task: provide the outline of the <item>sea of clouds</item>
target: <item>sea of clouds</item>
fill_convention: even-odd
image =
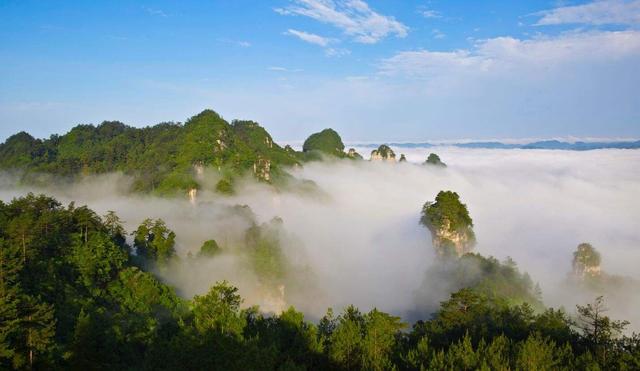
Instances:
[[[580,242],[590,242],[602,254],[602,267],[605,272],[640,281],[640,150],[553,151],[539,150],[497,150],[438,147],[436,151],[448,167],[442,168],[421,165],[433,148],[395,148],[397,154],[404,153],[409,161],[405,163],[387,163],[363,161],[335,161],[310,163],[289,171],[295,178],[313,180],[318,191],[282,191],[248,180],[239,183],[237,195],[225,198],[207,191],[200,191],[195,205],[184,199],[169,199],[127,194],[127,177],[115,174],[88,178],[72,186],[43,188],[19,187],[6,175],[0,183],[0,199],[6,201],[31,191],[49,193],[65,203],[86,204],[101,214],[114,209],[123,220],[128,231],[132,231],[146,218],[162,218],[177,235],[177,251],[183,257],[196,253],[203,241],[214,238],[223,246],[234,246],[251,222],[228,207],[237,204],[249,205],[260,224],[277,216],[283,219],[283,251],[300,274],[287,283],[286,304],[292,304],[313,318],[319,318],[329,306],[338,310],[351,303],[366,311],[374,307],[406,317],[425,304],[416,302],[416,291],[430,289],[424,274],[431,265],[437,264],[428,231],[418,224],[422,204],[433,199],[440,190],[458,191],[472,216],[478,241],[476,252],[503,260],[509,256],[541,286],[545,305],[566,307],[572,313],[576,305],[594,298],[567,289],[564,283],[571,270],[572,253]],[[253,272],[231,254],[194,264],[181,264],[158,273],[186,297],[205,292],[216,281],[226,279],[239,286],[247,304],[260,304],[269,309],[274,298],[265,298]],[[640,296],[633,292],[622,292],[609,302],[613,315],[631,320],[634,328],[640,328]],[[356,148],[367,159],[372,148]],[[446,293],[436,293],[433,300],[446,300]]]

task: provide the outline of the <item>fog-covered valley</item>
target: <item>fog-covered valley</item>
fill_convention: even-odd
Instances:
[[[425,272],[438,261],[432,247],[429,231],[419,224],[421,205],[434,199],[439,190],[453,190],[467,204],[477,238],[476,252],[503,260],[510,257],[541,286],[545,306],[563,306],[572,313],[575,306],[591,300],[599,293],[575,290],[565,284],[571,272],[572,255],[579,243],[589,242],[602,254],[602,271],[612,275],[627,276],[637,284],[640,279],[637,268],[640,257],[640,200],[637,196],[640,185],[640,152],[632,150],[561,151],[468,149],[441,147],[436,150],[448,167],[444,168],[421,165],[432,149],[394,148],[398,154],[403,152],[409,161],[402,163],[338,160],[311,162],[289,170],[294,178],[315,181],[315,187],[283,190],[247,178],[236,186],[236,195],[224,196],[202,189],[193,204],[186,197],[170,199],[127,193],[127,177],[119,174],[86,177],[78,183],[63,187],[17,187],[9,175],[3,176],[0,198],[5,201],[30,192],[51,194],[64,203],[86,204],[101,215],[113,209],[125,223],[126,230],[132,232],[146,218],[162,218],[176,234],[176,250],[182,260],[156,272],[168,283],[176,286],[181,295],[188,298],[206,292],[213,283],[225,279],[238,286],[246,305],[261,305],[263,310],[277,312],[290,304],[318,320],[330,306],[339,310],[351,303],[366,311],[375,307],[411,320],[429,315],[449,294],[432,276],[425,281]],[[277,216],[283,221],[276,227],[281,247],[293,272],[276,287],[266,288],[254,272],[235,255],[225,254],[212,258],[192,259],[205,240],[215,239],[225,249],[231,249],[243,239],[242,232],[253,222],[237,212],[232,205],[248,205],[254,214],[255,224],[267,223]],[[640,299],[627,292],[605,292],[613,316],[630,319],[633,329],[639,328]],[[205,170],[204,185],[216,181],[216,172]],[[356,148],[368,158],[367,148]]]

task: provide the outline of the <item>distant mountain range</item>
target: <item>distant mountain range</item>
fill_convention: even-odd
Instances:
[[[527,143],[514,144],[512,143],[505,143],[494,141],[484,142],[446,143],[431,143],[427,142],[419,143],[385,143],[393,147],[408,148],[425,148],[441,146],[451,146],[463,148],[494,149],[535,149],[580,151],[600,149],[640,149],[640,140],[634,141],[584,142],[580,141],[574,142],[567,142],[555,140],[546,140]],[[359,147],[378,147],[381,143],[351,143],[352,146]]]

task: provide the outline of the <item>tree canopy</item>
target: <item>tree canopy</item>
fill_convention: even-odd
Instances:
[[[339,134],[334,129],[327,128],[317,133],[311,134],[305,141],[303,145],[303,152],[307,153],[315,151],[328,155],[340,157],[345,157],[344,149],[345,147]]]

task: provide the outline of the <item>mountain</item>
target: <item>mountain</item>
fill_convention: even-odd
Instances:
[[[332,129],[328,128],[316,133],[311,134],[305,141],[303,145],[303,151],[307,156],[309,158],[318,158],[318,154],[334,156],[341,158],[345,157],[346,155],[344,151],[345,147],[339,134]]]
[[[495,141],[483,142],[445,143],[432,143],[428,142],[418,143],[388,143],[389,146],[404,148],[428,148],[438,146],[450,146],[464,148],[491,149],[534,149],[565,150],[582,151],[600,149],[640,149],[640,140],[636,141],[586,142],[581,141],[575,142],[566,142],[555,140],[545,140],[522,144],[503,143]],[[357,147],[378,147],[378,144],[365,143],[367,144],[351,144]]]
[[[34,182],[43,174],[75,178],[82,175],[97,174],[119,171],[134,177],[133,191],[152,192],[160,194],[185,193],[200,188],[197,177],[205,167],[212,167],[220,172],[223,181],[230,183],[235,177],[248,173],[265,182],[271,182],[284,174],[283,167],[299,164],[301,154],[289,148],[283,148],[276,144],[266,130],[254,121],[234,121],[229,123],[212,110],[206,110],[188,119],[185,123],[164,123],[142,128],[135,128],[116,121],[106,121],[99,125],[78,125],[63,135],[54,135],[44,140],[36,139],[24,132],[12,136],[0,145],[0,170],[20,172],[23,181]]]

